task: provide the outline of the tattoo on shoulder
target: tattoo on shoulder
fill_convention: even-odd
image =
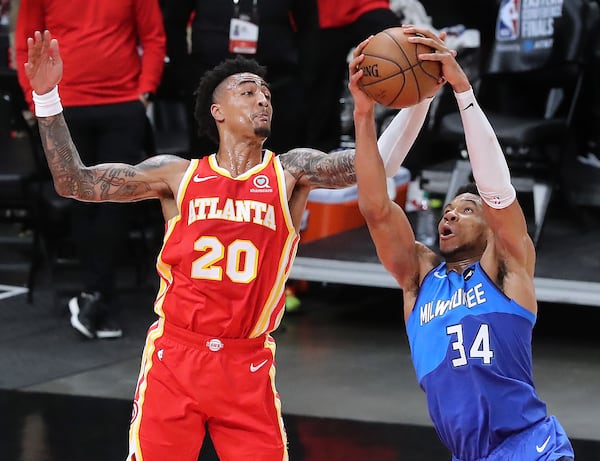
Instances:
[[[298,180],[304,177],[308,182],[314,186],[324,188],[331,188],[346,187],[355,184],[356,180],[354,161],[355,153],[354,149],[350,149],[331,153],[328,154],[318,150],[307,148],[299,148],[280,155],[280,160],[285,170],[287,171]]]

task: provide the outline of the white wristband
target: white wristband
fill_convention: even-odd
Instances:
[[[38,117],[45,117],[57,115],[63,111],[58,90],[58,86],[55,86],[52,90],[44,94],[40,95],[33,91],[32,92],[33,100],[35,108],[35,115]]]

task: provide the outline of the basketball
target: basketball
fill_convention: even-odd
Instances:
[[[373,36],[363,50],[364,59],[360,66],[364,73],[360,81],[361,88],[377,102],[391,108],[402,108],[411,106],[434,94],[437,90],[438,80],[442,74],[440,61],[422,61],[417,58],[419,54],[432,52],[431,48],[422,44],[411,43],[407,40],[410,35],[404,34],[402,27],[392,27],[384,30]]]

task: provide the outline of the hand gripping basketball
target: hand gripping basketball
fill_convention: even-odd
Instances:
[[[407,40],[410,35],[405,33],[402,27],[392,27],[384,30],[372,37],[363,50],[364,59],[360,65],[363,75],[359,83],[361,89],[371,96],[376,102],[391,108],[401,108],[414,105],[426,98],[433,96],[438,89],[442,72],[442,67],[439,61],[423,61],[418,58],[419,54],[430,53],[436,51],[426,45],[418,43],[412,43]]]

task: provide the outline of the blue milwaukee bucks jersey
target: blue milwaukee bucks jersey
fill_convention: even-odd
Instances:
[[[538,398],[534,387],[532,373],[531,337],[536,318],[534,314],[506,297],[489,278],[478,263],[467,268],[462,275],[452,271],[448,272],[443,262],[428,274],[423,281],[413,310],[406,325],[414,365],[419,384],[426,394],[430,416],[442,441],[459,459],[478,459],[486,456],[511,435],[544,420],[547,416],[545,403]]]

